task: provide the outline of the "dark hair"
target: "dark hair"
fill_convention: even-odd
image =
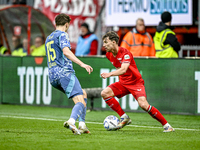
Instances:
[[[70,23],[71,19],[69,16],[63,13],[62,13],[58,15],[57,15],[55,19],[56,26],[60,26],[61,25],[62,26],[66,24],[66,23]]]
[[[170,22],[172,20],[172,16],[170,12],[166,11],[161,14],[161,19],[163,23]]]
[[[102,40],[103,40],[108,37],[111,41],[115,41],[118,45],[119,39],[119,37],[117,33],[113,31],[110,31],[106,33],[102,38]]]

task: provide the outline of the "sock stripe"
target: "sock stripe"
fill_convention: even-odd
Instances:
[[[155,119],[158,121],[163,125],[165,125],[167,122],[165,118],[163,116],[159,111],[160,110],[158,110],[154,107],[153,106],[149,106],[148,111],[149,115],[150,115]]]
[[[118,113],[119,116],[121,116],[125,113],[121,107],[119,103],[114,97],[110,96],[110,97],[104,99],[107,105],[113,110]]]
[[[114,97],[109,97],[107,98],[103,99],[106,101],[107,101],[113,98]]]
[[[152,107],[150,104],[149,107],[147,111],[149,113],[151,111]]]

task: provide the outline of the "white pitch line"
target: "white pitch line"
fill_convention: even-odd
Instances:
[[[28,117],[16,116],[4,115],[0,115],[0,117],[11,118],[26,119],[37,120],[52,121],[66,121],[64,120],[52,119],[46,118],[42,118]],[[163,127],[159,127],[147,126],[133,125],[127,125],[129,126],[141,128],[161,128]],[[180,130],[195,131],[200,131],[200,129],[194,129],[180,128],[175,128],[175,130]],[[85,123],[96,124],[102,124],[104,123],[94,122],[87,122]]]
[[[39,120],[52,121],[62,121],[64,120],[50,119],[46,118],[42,118],[28,117],[14,116],[4,115],[0,115],[0,117],[14,118],[23,119],[28,119],[35,120]]]

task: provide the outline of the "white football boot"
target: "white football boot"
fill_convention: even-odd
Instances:
[[[76,135],[81,135],[81,134],[75,125],[67,121],[65,122],[64,123],[64,127],[69,129]]]
[[[131,124],[131,120],[128,116],[128,118],[121,118],[120,122],[119,123],[116,127],[116,129],[120,129],[127,125]]]
[[[86,125],[82,126],[78,126],[80,127],[78,129],[81,134],[83,133],[88,134],[90,134],[90,132],[86,126]]]
[[[164,130],[163,132],[174,132],[176,130],[168,123],[163,126]]]
[[[169,126],[167,127],[165,127],[163,132],[174,132],[175,130],[173,127]]]

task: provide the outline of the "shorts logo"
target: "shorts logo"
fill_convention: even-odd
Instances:
[[[141,91],[141,89],[137,89],[137,91]]]
[[[130,56],[129,55],[125,55],[124,58],[125,59],[130,59]]]

